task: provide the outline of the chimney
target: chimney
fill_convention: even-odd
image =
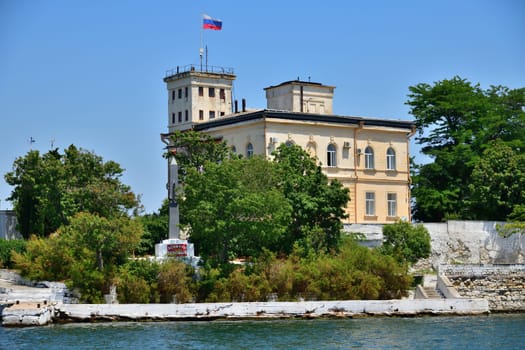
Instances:
[[[234,102],[234,113],[238,113],[238,102],[236,99]]]
[[[244,97],[242,100],[242,112],[246,112],[246,100]]]

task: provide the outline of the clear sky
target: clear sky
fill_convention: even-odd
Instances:
[[[334,114],[409,120],[413,119],[406,104],[408,87],[422,82],[431,83],[458,75],[485,88],[495,84],[515,88],[525,87],[525,0],[438,0],[418,1],[392,0],[288,1],[120,0],[0,0],[0,176],[0,210],[13,206],[6,200],[12,189],[3,179],[17,157],[25,155],[30,150],[29,137],[36,140],[32,147],[46,153],[53,146],[62,149],[72,144],[94,152],[105,159],[117,161],[126,170],[122,180],[141,196],[147,213],[157,211],[166,195],[166,166],[159,134],[167,131],[167,94],[163,78],[166,71],[179,65],[198,64],[203,12],[224,22],[222,31],[203,31],[203,40],[209,51],[209,64],[234,68],[237,79],[234,87],[235,99],[246,98],[248,108],[266,108],[264,88],[298,78],[335,86]]]

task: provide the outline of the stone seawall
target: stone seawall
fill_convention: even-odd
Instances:
[[[41,325],[48,323],[87,322],[116,321],[151,321],[228,320],[263,319],[281,318],[306,318],[337,317],[344,318],[374,316],[396,316],[403,317],[423,315],[476,315],[489,313],[487,300],[481,299],[428,299],[412,300],[367,300],[333,301],[277,302],[225,303],[167,304],[56,304],[39,312],[32,306],[25,312],[19,307],[9,307],[3,310],[3,326],[10,327]],[[49,315],[49,319],[43,319]]]
[[[525,312],[525,265],[511,264],[513,265],[446,265],[440,266],[439,273],[446,275],[458,292],[462,297],[471,298],[483,298],[488,301],[490,310],[496,312]]]

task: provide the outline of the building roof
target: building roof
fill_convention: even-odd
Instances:
[[[239,123],[261,119],[272,118],[277,119],[301,121],[314,122],[325,122],[346,125],[356,125],[386,127],[406,129],[407,131],[411,131],[415,128],[415,123],[411,121],[396,120],[349,116],[327,115],[284,111],[264,109],[252,112],[240,113],[206,122],[200,123],[194,125],[194,130],[201,131],[217,127],[232,125]]]
[[[303,81],[296,79],[298,80],[294,80],[286,81],[277,85],[275,85],[264,88],[264,90],[270,89],[281,86],[288,85],[300,85],[307,86],[305,85],[318,86],[334,88],[333,86],[327,86],[322,84],[322,83],[307,81]]]

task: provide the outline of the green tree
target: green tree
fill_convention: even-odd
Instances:
[[[512,219],[512,214],[518,212],[521,206],[525,206],[525,154],[518,154],[510,147],[498,141],[492,143],[484,152],[478,164],[474,167],[471,178],[469,188],[471,192],[471,205],[476,219],[495,220],[504,220],[507,218]]]
[[[292,219],[288,229],[287,236],[282,245],[284,251],[290,253],[296,241],[308,250],[321,251],[337,248],[340,238],[342,227],[342,219],[347,217],[345,209],[349,200],[349,191],[337,180],[330,181],[313,158],[299,146],[281,144],[274,153],[278,169],[279,187],[292,208]]]
[[[521,154],[525,151],[525,88],[512,90],[501,86],[493,86],[486,91],[457,76],[449,80],[440,81],[432,85],[424,83],[409,87],[410,93],[407,103],[411,108],[410,112],[415,116],[418,133],[415,141],[422,146],[422,152],[433,159],[430,163],[415,167],[413,177],[413,189],[412,193],[415,198],[414,218],[423,221],[440,221],[450,218],[470,219],[476,216],[471,207],[471,173],[480,160],[485,149],[490,146],[490,141],[499,140]]]
[[[183,194],[180,199],[182,223],[188,226],[191,241],[195,243],[199,255],[218,264],[223,264],[235,257],[244,256],[256,256],[265,248],[272,250],[278,249],[290,220],[290,207],[283,195],[276,186],[275,164],[258,157],[247,159],[226,159],[220,164],[205,162],[203,172],[192,168],[187,172]]]
[[[32,233],[41,236],[46,236],[55,231],[62,225],[67,224],[70,218],[79,212],[84,211],[110,218],[122,215],[131,209],[138,207],[138,200],[129,187],[121,183],[120,178],[124,170],[116,162],[110,161],[104,162],[101,157],[71,145],[61,155],[57,148],[42,155],[37,151],[30,151],[26,156],[17,158],[14,163],[13,170],[5,175],[6,182],[14,188],[9,198],[17,214],[21,234],[27,239]]]
[[[199,170],[207,162],[218,163],[234,155],[224,141],[215,139],[209,135],[191,130],[186,131],[176,131],[170,136],[172,149],[176,151],[173,153],[179,167],[179,181],[184,184],[186,174],[190,169]],[[166,156],[171,155],[167,152]]]
[[[88,302],[103,302],[103,295],[107,293],[110,285],[114,283],[119,266],[126,264],[135,247],[139,244],[142,227],[133,219],[123,216],[109,219],[93,214],[81,212],[72,217],[69,224],[61,227],[57,232],[46,238],[34,236],[29,240],[24,253],[13,253],[13,259],[16,268],[20,269],[23,275],[33,280],[64,280],[72,287],[80,290],[82,294],[82,300]]]
[[[138,219],[141,223],[144,229],[144,232],[141,239],[140,245],[137,249],[136,253],[139,255],[155,255],[155,244],[160,243],[162,240],[167,239],[168,233],[169,216],[168,214],[169,204],[168,200],[165,200],[158,212],[139,216]]]
[[[393,224],[385,225],[383,227],[383,232],[384,240],[383,244],[379,250],[384,254],[391,256],[397,260],[400,264],[415,263],[420,259],[429,257],[431,252],[431,245],[430,236],[426,228],[420,224],[413,224],[401,221]]]

